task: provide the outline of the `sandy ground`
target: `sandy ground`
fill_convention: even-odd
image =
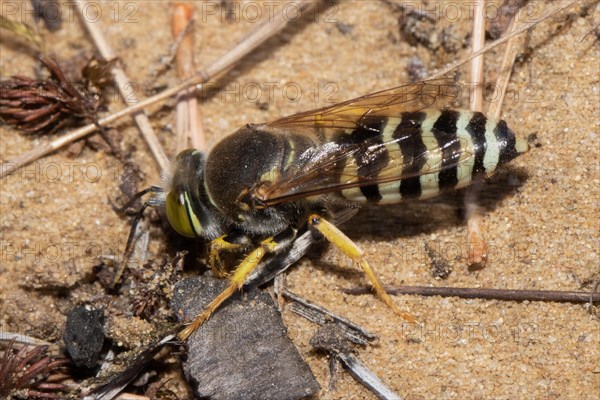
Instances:
[[[541,145],[512,163],[512,169],[482,189],[493,194],[486,200],[485,231],[492,250],[486,268],[472,273],[466,266],[466,229],[453,198],[421,205],[367,209],[345,225],[343,230],[360,245],[386,285],[398,284],[519,289],[590,290],[592,280],[599,278],[599,144],[600,124],[599,45],[596,32],[587,35],[600,21],[597,7],[584,14],[579,4],[537,26],[522,45],[502,114],[519,136],[536,134]],[[420,320],[419,327],[408,326],[373,296],[346,296],[337,289],[365,285],[365,277],[333,249],[320,260],[304,259],[288,274],[287,285],[293,291],[348,318],[380,336],[375,344],[358,350],[358,356],[394,390],[409,399],[491,398],[592,399],[600,397],[600,325],[597,314],[584,305],[535,302],[510,302],[403,296],[396,300]],[[106,198],[117,193],[121,166],[111,155],[86,148],[74,158],[62,150],[0,181],[1,233],[0,290],[0,329],[57,341],[62,335],[66,312],[79,302],[93,301],[100,288],[88,281],[97,255],[122,253],[130,223],[113,212]],[[202,119],[210,145],[241,124],[269,120],[407,82],[406,63],[411,56],[420,56],[429,72],[467,53],[465,48],[453,53],[407,43],[399,33],[398,14],[381,1],[345,1],[289,29],[257,50],[226,77],[227,88],[202,104]],[[140,94],[176,83],[173,71],[156,80],[150,75],[172,44],[168,2],[133,1],[97,4],[103,29]],[[197,61],[200,66],[214,60],[252,28],[257,3],[245,1],[238,10],[239,23],[230,23],[199,4],[196,30]],[[287,311],[283,314],[290,336],[323,387],[319,399],[373,398],[370,393],[345,373],[339,375],[334,389],[329,391],[328,359],[312,352],[308,342],[317,327]],[[52,34],[44,31],[49,51],[64,60],[93,47],[76,18],[66,13],[62,30]],[[124,147],[135,146],[133,161],[141,166],[148,184],[159,183],[159,171],[132,123],[126,119],[115,126],[124,136]],[[31,75],[35,61],[2,30],[0,65],[2,76],[16,74]],[[456,2],[428,2],[439,27],[451,26],[458,38],[466,37],[470,21],[465,6],[456,15]],[[7,161],[45,139],[26,137],[4,126],[0,128],[2,161]],[[151,119],[169,154],[174,151],[172,102]],[[433,248],[455,269],[444,282],[431,276],[427,247]],[[504,50],[497,49],[486,54],[485,76],[489,81],[496,77]],[[17,6],[14,17],[32,21],[24,3],[1,1],[3,14]],[[549,6],[544,2],[531,2],[527,19],[536,18]],[[153,254],[162,251],[163,236],[153,235]],[[260,106],[252,100],[260,87]],[[119,101],[109,105],[114,110],[123,107]],[[468,79],[467,69],[462,69],[462,79]]]

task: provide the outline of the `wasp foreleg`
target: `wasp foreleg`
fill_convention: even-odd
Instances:
[[[394,302],[384,288],[381,282],[373,270],[364,257],[364,252],[349,238],[334,225],[316,214],[312,214],[308,220],[309,226],[315,229],[319,232],[330,242],[355,262],[359,264],[369,279],[375,291],[382,301],[387,305],[398,315],[407,321],[412,323],[416,322],[414,316],[401,310]]]
[[[227,278],[229,274],[221,257],[221,252],[229,252],[242,251],[249,248],[250,242],[249,238],[245,235],[236,233],[228,233],[215,239],[210,243],[209,264],[216,278]]]
[[[241,289],[250,273],[258,266],[265,255],[276,252],[286,247],[292,242],[295,237],[296,231],[290,228],[274,236],[266,239],[260,242],[260,245],[247,255],[229,278],[231,284],[205,307],[204,311],[195,317],[194,321],[181,331],[178,336],[181,340],[185,340],[204,323],[221,304],[235,293],[237,289]]]

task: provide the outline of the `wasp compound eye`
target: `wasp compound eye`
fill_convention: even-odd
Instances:
[[[178,190],[175,190],[168,193],[166,200],[166,212],[170,225],[181,235],[192,238],[201,236],[202,232],[202,227],[198,218],[194,212],[187,192],[182,192]]]

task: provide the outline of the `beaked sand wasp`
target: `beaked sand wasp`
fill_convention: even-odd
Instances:
[[[221,270],[219,252],[224,251],[240,251],[247,254],[229,278],[230,284],[193,322],[180,332],[180,338],[186,339],[228,298],[244,285],[248,277],[266,255],[284,252],[296,241],[299,230],[307,229],[332,243],[361,267],[378,295],[394,312],[409,321],[414,321],[413,317],[399,308],[386,292],[377,276],[364,257],[362,250],[329,221],[335,219],[336,210],[358,207],[366,203],[395,204],[407,199],[426,199],[450,189],[462,188],[479,178],[489,176],[501,165],[529,149],[525,140],[518,139],[503,120],[496,121],[479,112],[452,109],[440,104],[456,97],[462,86],[449,80],[437,80],[405,85],[371,94],[331,106],[286,117],[265,124],[248,124],[222,139],[208,154],[192,149],[181,152],[176,158],[161,187],[151,187],[142,193],[154,192],[147,205],[164,205],[170,225],[183,236],[211,240],[210,263],[214,272]]]

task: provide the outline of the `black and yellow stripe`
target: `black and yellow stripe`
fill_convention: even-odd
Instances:
[[[348,166],[349,168],[341,170],[340,180],[346,177],[356,177],[361,184],[359,187],[348,189],[352,197],[356,196],[367,202],[377,202],[381,201],[383,197],[379,190],[379,185],[375,183],[369,184],[367,177],[373,177],[390,163],[390,158],[389,153],[384,143],[384,137],[383,133],[391,121],[388,117],[370,117],[366,116],[360,120],[356,129],[352,130],[349,134],[343,133],[337,137],[335,141],[339,147],[360,145],[358,149],[352,156],[351,163],[344,163],[342,167]]]
[[[423,121],[427,118],[426,112],[416,112],[412,113],[403,113],[400,122],[394,131],[393,137],[399,144],[402,157],[405,162],[410,162],[410,166],[401,172],[406,175],[411,174],[416,176],[403,179],[399,182],[399,193],[402,198],[419,198],[421,195],[421,186],[418,174],[425,164],[426,159],[419,157],[427,150],[421,138]]]
[[[430,198],[446,190],[465,187],[478,177],[492,174],[497,167],[511,160],[527,149],[526,143],[517,139],[505,122],[492,119],[479,112],[463,111],[445,109],[403,113],[398,117],[380,117],[362,118],[358,127],[336,138],[336,143],[342,145],[346,143],[365,143],[364,147],[353,155],[353,160],[346,160],[340,177],[341,181],[355,171],[362,186],[343,190],[341,194],[345,199],[360,203],[374,202],[382,204],[396,203],[409,198]],[[384,171],[389,176],[390,170],[397,174],[399,180],[382,183],[364,184],[367,180],[377,182],[377,174]]]

